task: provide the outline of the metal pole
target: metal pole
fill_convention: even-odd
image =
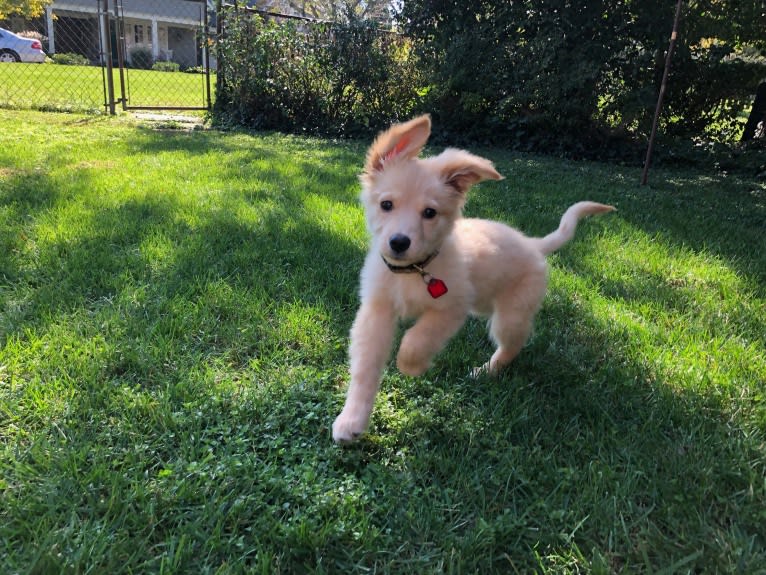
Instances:
[[[109,112],[112,116],[116,114],[113,74],[113,67],[111,49],[111,36],[109,15],[108,0],[103,0],[103,9],[99,16],[101,23],[101,29],[104,40],[103,55],[106,65],[106,81],[108,96],[108,102]]]
[[[647,185],[648,173],[656,135],[658,123],[663,101],[670,67],[671,59],[677,37],[678,23],[680,16],[682,0],[678,0],[674,19],[673,28],[667,53],[658,99],[653,120],[652,128],[648,144],[641,182],[641,185]]]
[[[117,46],[117,54],[119,71],[121,95],[120,102],[121,102],[123,111],[127,111],[127,105],[128,97],[126,89],[125,74],[125,58],[124,49],[125,45],[124,30],[124,10],[122,16],[119,11],[118,0],[114,0],[115,25]]]
[[[204,30],[203,34],[204,50],[203,54],[204,58],[203,64],[204,68],[206,89],[206,103],[208,112],[212,111],[211,87],[210,80],[210,58],[209,54],[210,48],[210,42],[209,19],[207,2],[203,2],[204,17],[203,21]]]
[[[216,99],[221,94],[224,81],[224,69],[222,53],[219,47],[223,36],[224,26],[223,20],[224,14],[223,4],[222,0],[216,0],[216,35],[215,39],[216,45]]]

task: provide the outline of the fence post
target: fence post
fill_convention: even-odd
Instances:
[[[222,53],[221,49],[217,49],[216,58],[216,102],[221,93],[224,81],[224,69]],[[215,7],[216,5],[216,46],[220,46],[223,34],[224,26],[223,20],[224,16],[223,4],[222,0],[216,0]]]
[[[209,112],[212,111],[212,105],[210,79],[210,50],[211,44],[210,40],[209,19],[208,7],[207,2],[203,2],[202,7],[204,14],[203,22],[204,30],[203,40],[204,42],[203,63],[206,85],[207,107]]]
[[[109,0],[103,0],[103,8],[99,14],[101,33],[104,39],[103,42],[104,54],[101,56],[105,59],[106,69],[106,82],[109,112],[112,116],[116,114],[116,110],[114,93],[113,70],[111,44],[111,32],[109,22]]]
[[[125,45],[124,30],[124,23],[119,12],[118,0],[114,0],[115,30],[115,36],[117,43],[117,53],[119,72],[121,96],[119,100],[121,103],[123,111],[127,111],[127,96],[124,72],[125,66],[125,58],[124,49]]]

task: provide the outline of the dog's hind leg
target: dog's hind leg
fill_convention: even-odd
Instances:
[[[490,321],[490,334],[493,340],[498,346],[489,361],[479,368],[474,369],[472,373],[475,377],[483,373],[495,375],[516,357],[527,341],[532,330],[534,318],[543,300],[547,279],[547,275],[533,275],[528,277],[518,286],[499,297],[496,302],[494,311]]]
[[[477,377],[483,374],[495,375],[515,358],[523,347],[528,338],[532,328],[532,317],[523,322],[517,322],[513,325],[505,324],[502,329],[492,330],[492,339],[496,341],[498,346],[488,362],[472,371],[472,376]]]
[[[390,355],[396,322],[394,311],[381,304],[363,303],[358,312],[351,330],[350,357],[350,382],[344,407],[332,426],[333,439],[338,443],[347,443],[352,441],[364,432],[367,427],[381,379],[382,370]]]

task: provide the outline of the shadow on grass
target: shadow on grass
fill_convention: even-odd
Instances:
[[[555,229],[564,210],[574,202],[587,199],[613,204],[619,209],[615,216],[661,242],[691,250],[697,254],[713,254],[718,256],[760,290],[766,285],[766,251],[758,249],[766,232],[766,188],[761,181],[739,175],[691,172],[680,176],[678,171],[659,169],[654,172],[651,186],[639,186],[640,169],[583,162],[570,162],[532,156],[498,154],[494,151],[500,171],[506,176],[497,193],[485,193],[481,187],[469,200],[469,208],[480,217],[503,219],[530,235],[544,235]]]
[[[362,142],[344,141],[342,146],[324,139],[300,137],[277,132],[255,133],[244,131],[229,132],[209,131],[181,132],[166,132],[159,138],[153,129],[141,128],[132,144],[138,152],[152,155],[177,151],[199,157],[202,162],[206,156],[214,157],[219,162],[222,157],[224,169],[231,177],[258,180],[264,167],[277,175],[292,172],[304,174],[306,181],[320,186],[332,201],[354,206],[358,205],[357,197],[347,193],[350,183],[356,187],[356,176],[361,169],[364,159],[364,146]],[[307,189],[291,186],[288,176],[284,192],[291,198],[300,203]]]
[[[364,252],[358,241],[327,224],[334,206],[356,204],[348,195],[349,178],[336,173],[332,152],[318,161],[296,160],[321,183],[310,193],[293,184],[290,173],[281,174],[281,158],[265,145],[245,152],[244,167],[231,166],[216,192],[204,198],[205,206],[189,206],[183,196],[148,192],[84,210],[74,233],[60,232],[56,240],[31,245],[25,233],[6,238],[10,248],[2,266],[7,282],[18,287],[15,308],[6,315],[4,339],[59,320],[87,309],[126,326],[128,342],[113,342],[116,348],[150,347],[151,342],[137,340],[156,338],[159,345],[175,346],[188,344],[188,329],[199,329],[198,322],[207,321],[211,339],[219,328],[225,335],[216,347],[222,349],[244,335],[226,324],[226,317],[205,317],[209,312],[199,300],[215,308],[217,296],[228,300],[229,318],[252,339],[280,333],[273,317],[283,313],[293,332],[302,328],[301,306],[331,329],[330,341],[345,339],[356,299],[356,283]],[[70,199],[93,185],[86,170],[78,170],[69,190],[43,172],[15,174],[4,199],[15,215],[26,220],[31,238],[38,222],[54,220]],[[218,157],[229,155],[221,135],[189,138],[184,135],[156,138],[153,133],[141,134],[128,145],[150,156],[166,149],[192,154],[214,153]],[[244,180],[253,179],[249,162],[268,160],[273,172],[265,175],[259,166],[261,182],[253,189],[242,189]],[[121,360],[112,373],[133,373]],[[259,320],[268,326],[267,333],[258,329]],[[238,296],[246,303],[238,308],[235,301]],[[205,337],[194,348],[202,352]],[[242,161],[242,146],[230,149],[238,152]],[[251,320],[245,314],[246,308],[255,315]]]
[[[329,227],[305,190],[289,186],[289,175],[248,191],[250,162],[281,159],[264,144],[246,153],[214,136],[147,137],[130,144],[149,157],[171,149],[204,156],[211,146],[230,155],[230,178],[192,218],[185,217],[183,197],[147,196],[93,211],[81,225],[85,231],[40,247],[39,253],[0,257],[12,283],[26,283],[25,303],[9,323],[16,338],[67,323],[76,339],[101,338],[106,345],[92,357],[51,356],[51,365],[34,366],[42,376],[72,383],[70,404],[30,425],[14,473],[11,521],[3,527],[11,547],[39,557],[36,564],[20,553],[18,565],[72,569],[157,570],[172,558],[179,573],[229,565],[261,571],[357,570],[499,572],[544,570],[647,571],[676,566],[691,571],[756,570],[766,555],[763,430],[742,404],[673,383],[641,350],[655,346],[641,329],[618,328],[575,289],[553,285],[539,319],[536,336],[502,378],[473,381],[464,375],[490,353],[482,322],[470,322],[425,378],[413,380],[388,372],[368,439],[345,451],[331,446],[328,427],[339,406],[336,377],[345,378],[345,339],[356,305],[357,274],[364,254],[360,242]],[[46,218],[72,194],[44,176],[27,173],[10,192],[19,217]],[[637,300],[646,296],[639,285],[604,285],[597,268],[587,263],[592,248],[586,245],[556,260],[563,274],[570,269],[600,289],[599,296]],[[329,204],[354,203],[347,190],[353,175],[335,171],[334,161],[347,162],[332,151],[316,160],[295,158],[321,182]],[[683,294],[653,278],[661,307],[675,311],[690,304]],[[22,518],[39,516],[49,522],[30,531]],[[64,544],[93,553],[61,558]],[[532,225],[542,229],[561,216],[545,214]],[[8,237],[13,249],[26,249],[23,239]],[[677,232],[673,240],[687,246],[686,236]]]
[[[665,347],[650,334],[667,330],[662,318],[612,321],[580,298],[576,287],[562,290],[554,285],[538,320],[537,334],[502,379],[473,381],[463,376],[471,365],[480,365],[491,352],[482,322],[470,322],[424,380],[414,381],[389,375],[368,442],[355,450],[345,471],[367,484],[374,453],[392,459],[392,452],[405,453],[395,475],[399,486],[393,511],[383,511],[376,521],[400,533],[402,566],[423,556],[450,557],[449,566],[481,571],[556,569],[565,559],[609,572],[627,569],[653,570],[671,565],[695,570],[757,569],[766,556],[766,533],[762,526],[766,493],[761,478],[764,471],[762,383],[756,369],[736,367],[737,359],[721,373],[707,376],[703,362],[686,372],[690,358],[672,358],[690,351]],[[763,350],[764,317],[740,306],[730,292],[723,304],[718,278],[699,286],[694,279],[638,274],[634,283],[605,279],[593,259],[599,257],[597,234],[611,225],[608,220],[578,232],[579,249],[568,249],[553,265],[585,280],[602,298],[628,301],[632,309],[653,306],[679,326],[709,300],[732,308],[721,310]],[[762,254],[742,251],[734,242],[712,243],[708,234],[732,229],[726,218],[707,220],[708,231],[679,229],[675,218],[660,211],[656,220],[632,217],[647,226],[636,231],[670,247],[671,256],[686,264],[684,250],[718,254],[740,277],[722,279],[724,291],[741,291],[746,300],[763,271]],[[475,212],[496,214],[495,194],[471,204]],[[728,368],[737,373],[723,388],[716,385]],[[629,200],[650,210],[651,196]],[[739,336],[736,330],[717,334],[724,339]],[[758,216],[752,218],[749,233],[757,230]],[[445,538],[428,538],[427,533],[450,534]]]
[[[367,443],[353,449],[340,469],[389,502],[376,506],[375,524],[388,526],[396,535],[401,566],[430,554],[469,571],[498,572],[513,566],[522,572],[543,568],[552,569],[565,558],[594,569],[602,564],[607,571],[654,570],[678,563],[690,570],[724,570],[737,563],[746,571],[756,569],[766,556],[766,532],[763,527],[764,486],[763,429],[758,428],[755,405],[733,403],[714,391],[690,390],[664,376],[649,360],[635,353],[642,334],[620,333],[602,316],[591,311],[588,304],[571,300],[568,291],[553,289],[539,319],[537,336],[501,378],[475,381],[459,374],[477,362],[461,341],[454,342],[425,379],[415,381],[389,376]],[[484,328],[476,323],[467,326],[468,338],[479,337]],[[384,494],[384,486],[396,483],[396,495]],[[633,342],[614,339],[621,335]]]

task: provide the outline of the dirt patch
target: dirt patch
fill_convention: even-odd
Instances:
[[[205,117],[200,114],[190,114],[159,112],[133,112],[132,116],[141,124],[156,130],[174,130],[189,131],[201,129],[205,128]]]

